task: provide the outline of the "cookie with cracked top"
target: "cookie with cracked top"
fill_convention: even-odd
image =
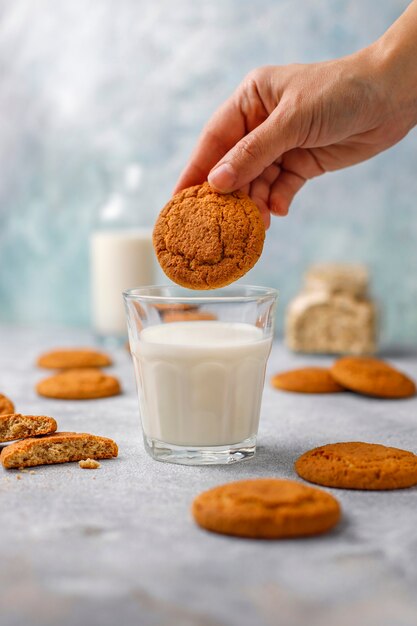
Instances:
[[[192,513],[197,524],[209,531],[223,534],[249,538],[273,539],[306,536],[320,534],[328,531],[338,523],[341,515],[340,505],[334,497],[320,489],[309,487],[297,481],[271,478],[243,480],[219,486],[204,492],[195,498],[192,507]]]
[[[265,230],[259,210],[254,202],[245,194],[238,191],[228,194],[221,194],[212,189],[207,182],[186,189],[175,195],[162,210],[154,227],[153,238],[154,247],[159,263],[167,276],[181,286],[193,289],[206,290],[225,286],[239,279],[253,267],[261,255],[265,236]]]
[[[300,477],[310,482],[329,487],[368,490],[389,490],[410,487],[417,484],[417,456],[411,452],[397,448],[376,444],[360,442],[348,442],[324,445],[306,452],[295,462],[295,470]]]
[[[362,394],[381,398],[392,399],[406,398],[414,396],[416,392],[416,386],[413,380],[389,364],[379,359],[368,357],[343,357],[336,361],[331,368],[331,375],[338,383],[350,390]]]

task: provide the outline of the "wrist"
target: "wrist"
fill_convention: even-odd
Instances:
[[[417,3],[412,3],[407,11],[387,30],[385,34],[374,43],[363,51],[367,56],[375,78],[381,86],[387,100],[390,104],[396,117],[403,116],[404,123],[408,126],[407,131],[417,124],[417,76],[416,69],[417,47]]]

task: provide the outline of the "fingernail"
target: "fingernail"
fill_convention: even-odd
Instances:
[[[235,183],[237,179],[237,176],[235,171],[231,164],[225,163],[220,165],[211,171],[208,176],[208,180],[209,184],[219,191],[226,192],[232,190]]]

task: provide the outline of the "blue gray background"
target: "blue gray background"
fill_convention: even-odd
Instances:
[[[408,4],[405,0],[221,0],[88,0],[16,0],[9,2],[0,1],[0,321],[27,324],[85,325],[89,324],[88,238],[111,194],[121,188],[126,171],[134,171],[139,184],[131,201],[129,219],[135,225],[150,226],[167,199],[206,118],[229,94],[251,68],[264,64],[319,61],[350,53],[377,38]],[[373,290],[383,309],[383,342],[405,344],[417,342],[417,132],[412,132],[401,144],[365,164],[312,181],[299,194],[287,218],[275,219],[268,234],[264,255],[247,280],[280,288],[281,294],[281,323],[286,302],[298,291],[302,274],[309,262],[326,260],[359,261],[369,264],[373,278]]]

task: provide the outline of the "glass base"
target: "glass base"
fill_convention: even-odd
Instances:
[[[163,442],[144,436],[145,449],[152,458],[158,461],[187,465],[219,465],[230,464],[250,459],[255,456],[256,448],[256,435],[250,438],[238,443],[225,446],[179,446]]]

